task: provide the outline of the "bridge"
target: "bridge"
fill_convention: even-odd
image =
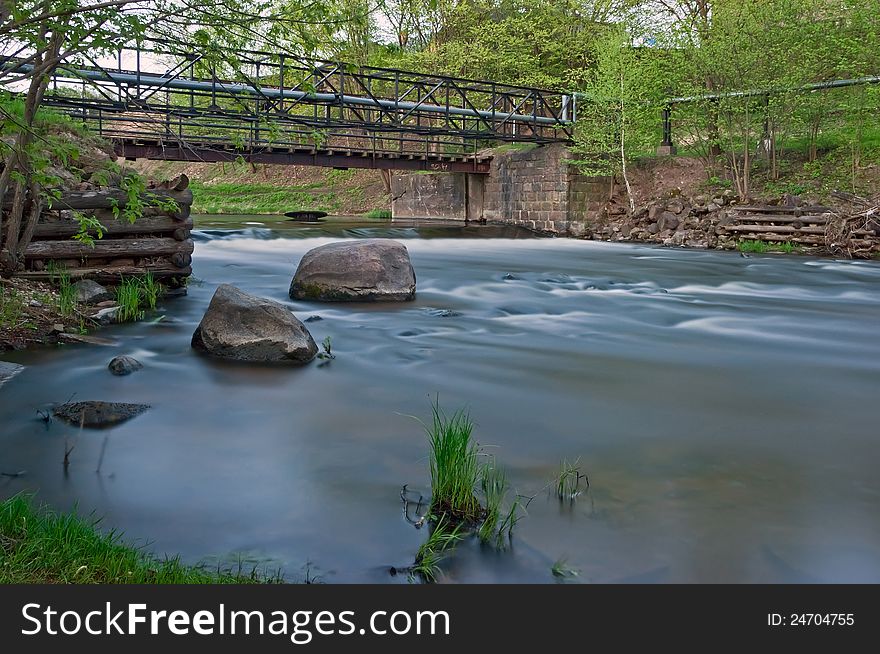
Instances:
[[[576,114],[576,96],[547,90],[482,81],[302,58],[294,55],[252,51],[228,53],[186,51],[166,42],[151,42],[138,48],[121,48],[113,65],[82,55],[57,67],[42,104],[62,111],[87,125],[94,133],[111,141],[119,157],[210,162],[242,160],[246,162],[487,174],[490,158],[480,152],[500,142],[549,144],[570,142]],[[27,72],[27,65],[8,59],[3,67]]]

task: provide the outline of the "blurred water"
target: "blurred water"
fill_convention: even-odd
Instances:
[[[505,553],[466,542],[446,564],[447,582],[550,582],[553,562],[564,558],[584,582],[880,582],[880,493],[877,404],[880,393],[880,267],[875,263],[668,249],[533,237],[512,229],[473,226],[330,222],[313,225],[274,222],[263,217],[213,218],[200,222],[189,297],[162,302],[163,321],[113,327],[100,332],[117,346],[73,346],[3,355],[28,367],[0,390],[0,471],[28,470],[23,478],[0,478],[0,497],[31,489],[52,506],[92,511],[157,553],[181,553],[187,561],[244,558],[283,568],[295,580],[307,562],[327,582],[400,582],[387,569],[409,564],[425,534],[404,521],[398,492],[404,483],[427,494],[427,442],[415,417],[426,418],[435,395],[446,409],[469,408],[480,443],[505,467],[516,491],[535,496]],[[225,282],[290,305],[301,319],[317,314],[324,320],[307,323],[317,342],[331,335],[336,359],[329,365],[284,370],[214,362],[192,353],[189,339],[217,285]],[[298,260],[307,250],[340,237],[405,238],[418,276],[418,299],[405,304],[323,304],[288,301],[287,290]],[[46,428],[35,409],[71,398],[152,403],[151,411],[108,432],[77,432],[56,421]],[[593,490],[570,507],[549,497],[546,488],[562,460],[579,458]],[[133,354],[146,367],[125,379],[111,376],[105,366],[117,354]],[[78,439],[67,475],[61,467],[65,436]],[[104,435],[110,436],[101,474],[96,467]]]

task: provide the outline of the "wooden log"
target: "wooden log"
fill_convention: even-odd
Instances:
[[[52,200],[52,209],[72,209],[76,210],[99,209],[111,209],[114,205],[121,208],[127,206],[127,194],[120,189],[98,189],[86,191],[64,191],[60,198]],[[155,189],[146,191],[141,197],[145,204],[149,205],[157,200],[174,200],[181,209],[175,214],[182,219],[188,216],[193,199],[192,191],[188,189],[180,191],[175,190]]]
[[[828,219],[823,216],[813,215],[794,216],[790,215],[761,215],[748,214],[733,216],[734,219],[741,222],[764,223],[791,223],[814,224],[826,224]]]
[[[799,227],[796,225],[789,226],[777,225],[764,225],[752,224],[750,225],[728,225],[723,228],[728,232],[747,232],[781,234],[809,234],[824,235],[827,228],[818,226],[805,226]],[[851,233],[858,236],[873,236],[875,231],[864,229],[854,229]]]
[[[121,278],[142,276],[149,271],[157,281],[172,278],[181,279],[192,274],[191,267],[179,268],[166,260],[138,266],[117,266],[95,267],[72,268],[65,270],[72,280],[88,278],[104,284],[118,284]],[[15,274],[16,277],[41,281],[52,281],[53,278],[57,278],[57,271],[52,273],[45,271],[23,271]]]
[[[807,226],[802,227],[777,225],[768,225],[748,224],[746,225],[728,225],[724,228],[729,232],[756,232],[767,233],[790,234],[825,234],[825,228],[816,226],[815,227]]]
[[[50,241],[32,241],[25,251],[25,259],[67,259],[118,258],[167,257],[177,253],[191,254],[195,248],[192,240],[178,241],[172,238],[157,238],[138,239],[104,239],[95,241],[93,247],[71,239]]]
[[[791,207],[783,205],[733,205],[729,208],[735,211],[742,211],[758,213],[779,213],[803,215],[824,213],[832,211],[830,207],[815,205],[796,207]]]
[[[125,235],[148,234],[160,234],[169,233],[173,235],[176,240],[183,240],[187,237],[177,238],[176,233],[181,232],[187,234],[193,226],[192,218],[179,221],[166,216],[144,216],[131,224],[124,220],[103,220],[99,218],[105,228],[105,238]],[[79,232],[79,224],[73,221],[62,220],[42,222],[35,227],[34,240],[70,238]]]

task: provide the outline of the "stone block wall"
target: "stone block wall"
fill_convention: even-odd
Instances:
[[[392,178],[392,215],[396,217],[417,218],[442,218],[463,220],[467,218],[467,181],[465,173],[411,173],[409,174],[395,174]]]
[[[590,233],[602,222],[602,208],[610,191],[610,179],[582,175],[568,163],[570,154],[563,144],[497,151],[493,157],[488,175],[457,173],[395,175],[392,181],[393,213],[394,217],[440,217],[479,220],[517,225],[541,232],[578,236]]]

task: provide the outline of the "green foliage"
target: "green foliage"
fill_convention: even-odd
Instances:
[[[44,506],[37,506],[31,496],[18,494],[0,503],[0,584],[35,584],[58,583],[97,584],[123,583],[134,584],[258,583],[269,581],[280,581],[279,577],[264,578],[254,568],[249,574],[241,570],[211,570],[183,565],[178,558],[159,560],[140,549],[125,544],[120,533],[113,531],[104,534],[99,530],[100,520],[92,516],[81,516],[74,513],[57,513]]]
[[[77,211],[73,211],[73,216],[79,225],[79,230],[72,238],[86,245],[94,248],[95,239],[102,239],[106,229],[96,217]]]
[[[322,343],[322,347],[323,351],[317,354],[317,358],[328,361],[336,358],[332,351],[332,338],[328,335],[323,339]]]

